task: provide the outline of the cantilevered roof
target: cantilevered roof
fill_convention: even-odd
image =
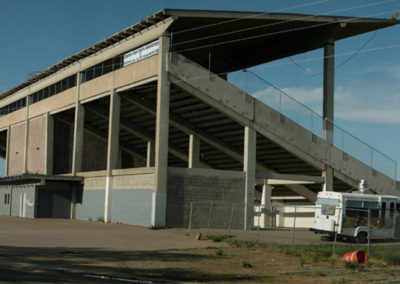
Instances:
[[[155,24],[161,24],[166,18],[172,18],[173,22],[168,30],[171,34],[172,46],[172,51],[182,53],[189,58],[204,66],[210,67],[214,73],[225,73],[260,64],[322,47],[329,40],[338,40],[394,25],[399,24],[400,21],[392,20],[369,18],[326,16],[297,14],[218,11],[164,9],[141,21],[99,42],[94,45],[67,58],[14,88],[1,94],[0,99],[10,95],[38,81],[83,58],[91,55],[122,40],[132,36]]]

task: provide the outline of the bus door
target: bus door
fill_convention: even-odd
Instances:
[[[395,223],[394,238],[400,238],[400,203],[396,203],[395,219]]]
[[[395,201],[392,199],[386,198],[382,198],[381,203],[380,217],[378,223],[378,229],[377,236],[388,238],[389,238],[393,237],[394,231],[394,226],[395,222],[394,218],[395,208]]]

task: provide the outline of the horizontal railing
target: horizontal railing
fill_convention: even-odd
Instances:
[[[311,132],[318,137],[323,138],[323,117],[313,110],[295,99],[282,90],[267,81],[250,70],[229,73],[229,82],[256,98],[287,117]],[[334,131],[333,145],[348,154],[374,169],[397,181],[397,162],[393,159],[383,153],[340,127],[332,123]]]

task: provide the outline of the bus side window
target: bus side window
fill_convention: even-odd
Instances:
[[[394,202],[391,202],[390,205],[390,218],[393,218],[394,214],[394,211],[395,207]]]
[[[400,203],[397,203],[396,205],[397,213],[400,214]]]
[[[371,218],[379,218],[379,209],[370,209]]]
[[[381,206],[381,218],[385,218],[386,210],[386,202],[383,202]]]

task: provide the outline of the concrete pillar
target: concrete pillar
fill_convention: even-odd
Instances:
[[[83,149],[84,127],[84,107],[80,103],[80,92],[81,74],[79,71],[77,74],[77,90],[75,102],[74,132],[73,141],[72,165],[72,175],[76,175],[76,173],[82,171],[82,155]]]
[[[154,142],[150,141],[148,141],[147,144],[147,154],[146,163],[146,167],[154,167],[155,159],[155,151]]]
[[[248,126],[246,126],[244,133],[244,149],[243,166],[243,170],[245,173],[245,187],[244,206],[245,204],[244,213],[244,228],[245,230],[249,229],[250,224],[254,214],[254,198],[256,170],[256,131]]]
[[[334,140],[334,77],[334,59],[335,51],[334,53],[335,44],[333,40],[331,40],[324,45],[324,75],[323,98],[323,137],[328,143],[333,144]],[[323,190],[332,191],[333,189],[333,169],[326,164],[325,169],[323,174],[325,179]]]
[[[189,156],[188,167],[191,168],[199,168],[200,166],[200,140],[196,135],[192,134],[190,134],[189,139]]]
[[[24,147],[24,154],[23,169],[23,173],[27,173],[27,168],[28,154],[28,150],[29,132],[29,96],[27,96],[26,99],[26,109],[25,128]]]
[[[261,205],[264,209],[264,214],[262,214],[262,220],[263,228],[266,228],[271,227],[272,223],[271,224],[272,214],[272,204],[271,200],[272,192],[272,186],[268,185],[266,180],[265,179],[262,192]]]
[[[45,171],[46,175],[52,175],[53,173],[53,154],[54,134],[54,117],[49,114],[49,112],[47,112],[46,117],[47,124],[46,141],[46,147],[45,145],[46,153],[46,160]]]
[[[79,185],[77,184],[73,184],[72,187],[71,205],[71,213],[70,217],[71,219],[75,219],[76,217],[76,206],[77,196],[77,192],[79,189]]]
[[[333,170],[331,167],[327,166],[325,166],[325,171],[322,172],[322,175],[324,179],[324,182],[322,186],[322,190],[325,191],[333,191]]]
[[[8,176],[9,168],[9,154],[10,144],[11,126],[8,126],[7,131],[7,138],[6,153],[5,170],[5,176]]]
[[[163,227],[166,223],[166,212],[167,190],[168,166],[168,148],[169,116],[170,94],[170,84],[167,71],[166,70],[170,40],[166,35],[159,38],[159,42],[158,69],[157,102],[156,126],[155,163],[155,186],[153,194],[152,207],[152,214],[151,225],[155,227]]]
[[[120,115],[120,108],[121,100],[119,95],[112,90],[110,97],[109,119],[108,134],[107,162],[107,171],[105,191],[104,222],[108,223],[111,222],[112,216],[111,217],[112,208],[111,210],[112,200],[112,183],[113,185],[112,176],[112,170],[116,168],[118,164],[119,142]]]
[[[72,174],[75,175],[82,170],[83,144],[84,140],[84,123],[85,111],[84,106],[79,103],[75,103],[75,109],[74,132],[73,143],[72,166]]]
[[[334,111],[334,54],[335,56],[334,49],[335,45],[333,40],[324,45],[324,71],[323,94],[323,138],[329,143],[333,144],[333,133]]]

